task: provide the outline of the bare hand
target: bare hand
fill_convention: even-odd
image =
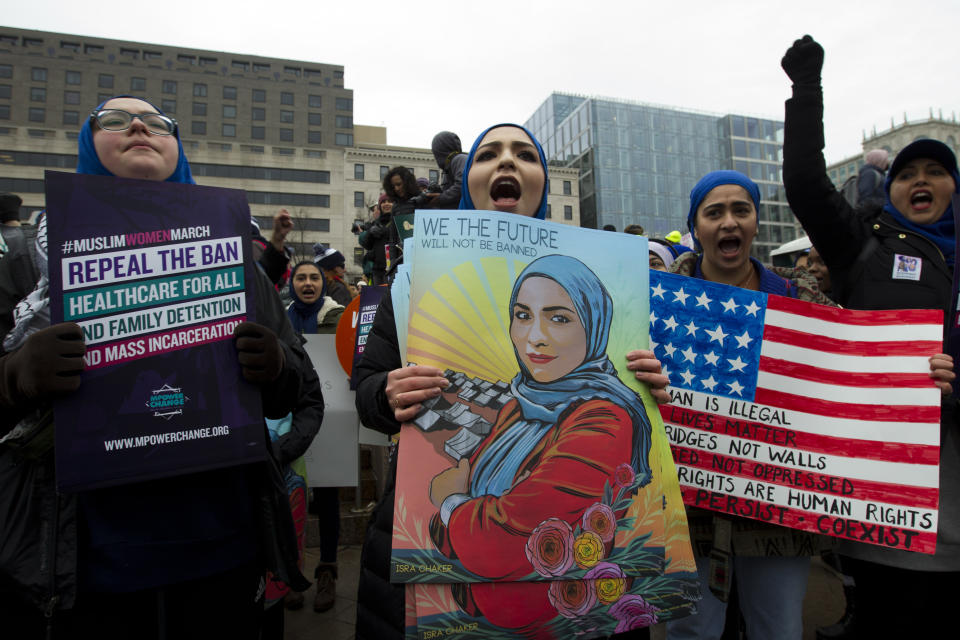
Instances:
[[[647,384],[650,392],[655,401],[660,404],[670,403],[671,398],[667,388],[670,382],[668,376],[661,373],[661,364],[652,351],[648,350],[636,350],[626,353],[627,369],[635,372],[635,376],[638,380]]]
[[[930,366],[930,376],[935,382],[936,386],[940,389],[943,396],[949,396],[952,391],[952,381],[957,377],[953,370],[954,366],[953,358],[949,355],[940,353],[934,355],[929,358]]]
[[[273,228],[270,242],[278,251],[282,252],[284,242],[286,237],[293,228],[293,223],[291,214],[285,209],[281,209],[273,216]]]
[[[389,403],[394,412],[394,417],[400,423],[411,421],[421,409],[421,403],[430,398],[438,396],[450,383],[443,377],[441,370],[434,367],[419,366],[405,367],[393,370],[388,373],[385,391]]]
[[[448,496],[459,493],[466,493],[469,482],[471,465],[468,458],[464,457],[460,459],[457,465],[442,472],[433,478],[430,489],[430,500],[438,510]]]

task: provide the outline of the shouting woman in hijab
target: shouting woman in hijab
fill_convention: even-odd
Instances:
[[[489,128],[478,137],[468,156],[463,176],[464,187],[459,208],[495,210],[544,219],[547,205],[547,166],[541,147],[529,131],[517,125],[503,124]],[[392,435],[399,431],[402,423],[412,420],[420,410],[422,402],[438,395],[449,385],[441,370],[426,366],[404,367],[398,345],[391,298],[387,294],[381,303],[362,358],[358,365],[357,407],[364,425]],[[362,556],[356,627],[358,638],[402,638],[404,631],[404,593],[401,585],[391,585],[389,563],[393,523],[394,485],[397,459],[394,455],[387,491],[372,515]],[[654,386],[652,392],[659,402],[667,400],[666,377],[659,373],[659,364],[648,351],[631,351],[627,356],[627,369],[634,371],[637,378]]]
[[[0,436],[10,436],[0,448],[0,613],[5,633],[21,638],[64,638],[95,637],[107,640],[150,637],[181,638],[217,637],[257,638],[262,614],[265,571],[269,569],[299,591],[310,586],[298,571],[293,525],[279,473],[263,433],[265,462],[73,494],[56,493],[52,447],[27,454],[15,444],[18,436],[62,394],[79,393],[85,347],[82,329],[75,323],[49,324],[45,218],[38,234],[37,253],[41,278],[35,290],[17,308],[16,326],[5,339],[0,368]],[[177,124],[145,100],[119,96],[97,106],[80,131],[78,173],[193,184],[193,179],[177,133]],[[260,387],[265,416],[279,418],[294,408],[320,419],[324,405],[316,377],[268,279],[259,271],[255,280],[258,323],[241,323],[233,335],[243,376]]]

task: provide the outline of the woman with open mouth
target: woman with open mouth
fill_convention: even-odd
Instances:
[[[464,188],[459,209],[504,211],[543,220],[547,207],[547,165],[542,149],[531,133],[519,125],[501,124],[487,129],[477,139],[468,156],[463,174]],[[386,292],[377,313],[362,359],[357,365],[357,408],[364,425],[392,435],[399,431],[402,423],[412,420],[419,412],[423,401],[437,396],[449,384],[440,369],[424,366],[404,367],[398,347],[392,300]],[[396,458],[394,454],[391,473],[385,493],[373,513],[363,548],[357,610],[356,638],[404,638],[404,585],[390,584],[389,565],[393,519]],[[627,354],[626,368],[635,372],[636,378],[650,385],[653,396],[660,402],[669,401],[666,376],[660,374],[660,364],[649,351],[636,350]],[[565,367],[563,362],[551,365],[553,353],[541,347],[531,349],[530,368],[546,372]]]
[[[792,97],[786,101],[783,175],[788,201],[829,270],[832,294],[842,306],[857,309],[943,309],[945,354],[930,355],[930,377],[941,393],[938,530],[934,556],[843,540],[839,547],[844,572],[854,577],[853,605],[857,637],[938,637],[951,623],[956,587],[960,582],[960,416],[958,411],[954,359],[958,345],[950,340],[954,320],[955,224],[951,200],[960,190],[960,176],[954,152],[947,145],[932,139],[918,139],[897,152],[885,181],[885,202],[854,211],[831,184],[824,167],[823,98],[821,83],[824,50],[808,35],[792,44],[780,63],[792,82]]]
[[[694,553],[725,538],[720,529],[732,528],[732,543],[729,549],[719,547],[719,551],[732,554],[727,567],[708,556],[696,556],[702,596],[697,614],[667,624],[669,640],[721,638],[726,614],[726,594],[716,594],[710,589],[711,575],[723,571],[736,577],[740,606],[746,622],[748,637],[752,639],[800,639],[803,631],[802,614],[813,536],[797,531],[792,532],[793,548],[783,548],[783,529],[775,525],[733,516],[717,516],[708,511],[686,507]],[[688,224],[698,251],[681,254],[670,267],[671,272],[757,291],[831,305],[831,301],[820,292],[813,277],[802,269],[766,267],[749,254],[758,230],[759,186],[739,171],[713,171],[703,177],[691,191]],[[774,548],[783,553],[782,558],[751,555],[747,549]],[[776,541],[771,547],[758,541],[765,536]]]

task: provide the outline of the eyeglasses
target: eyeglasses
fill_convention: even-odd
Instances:
[[[158,113],[150,113],[136,114],[118,109],[106,109],[92,112],[91,117],[101,129],[109,131],[125,131],[131,126],[135,118],[140,119],[150,134],[166,136],[174,134],[177,128],[177,122],[172,119]]]

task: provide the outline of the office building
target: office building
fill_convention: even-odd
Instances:
[[[771,249],[797,236],[797,225],[785,201],[780,175],[783,122],[733,114],[719,115],[628,101],[554,93],[537,110],[525,124],[541,140],[550,163],[579,170],[581,222],[584,226],[599,228],[611,224],[619,231],[629,224],[641,224],[650,237],[662,237],[673,230],[685,231],[690,189],[704,174],[716,169],[736,169],[752,177],[761,187],[760,227],[753,254],[764,260]]]

